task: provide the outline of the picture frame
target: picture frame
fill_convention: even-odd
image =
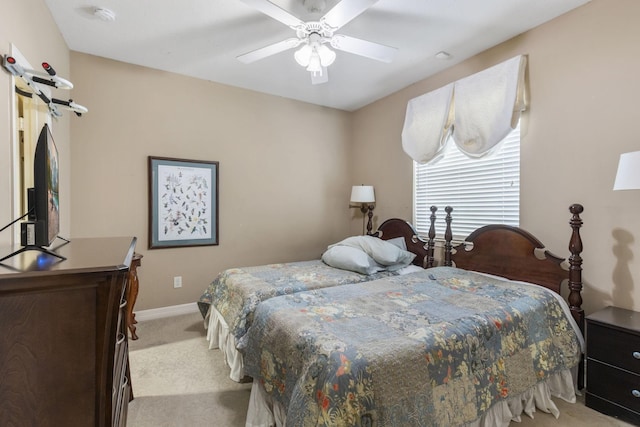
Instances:
[[[219,162],[148,156],[149,209],[149,249],[219,245],[218,223],[219,213],[218,199],[219,183]]]

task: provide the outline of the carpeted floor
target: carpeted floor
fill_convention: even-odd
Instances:
[[[129,404],[128,427],[155,427],[244,426],[251,384],[239,384],[231,380],[221,352],[217,350],[209,350],[201,315],[196,313],[138,323],[137,328],[138,341],[129,341],[132,385],[135,399]]]
[[[130,342],[130,358],[132,382],[135,399],[129,404],[128,427],[239,427],[244,426],[251,384],[238,384],[230,379],[220,350],[209,350],[201,316],[195,313],[139,323],[137,333],[140,338]],[[510,423],[515,427],[560,427],[574,426],[578,427],[630,426],[625,423],[603,415],[585,407],[583,403],[570,404],[555,400],[561,412],[559,420],[543,412],[536,412],[534,420],[524,415],[521,423]]]

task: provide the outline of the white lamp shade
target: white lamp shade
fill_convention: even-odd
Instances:
[[[352,189],[350,201],[352,203],[375,203],[374,186],[369,186],[361,185],[359,186],[353,186]]]
[[[640,151],[635,151],[621,154],[619,162],[613,190],[627,190],[640,189]]]
[[[309,44],[305,44],[298,50],[294,53],[294,57],[297,63],[306,68],[309,64],[313,50]]]
[[[321,73],[322,71],[321,60],[319,55],[314,51],[310,57],[310,60],[308,66],[305,70],[315,73]]]
[[[324,67],[328,67],[335,61],[336,57],[336,53],[325,45],[323,43],[317,47],[317,51],[320,58],[321,65]]]

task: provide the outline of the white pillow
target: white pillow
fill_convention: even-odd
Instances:
[[[328,247],[331,248],[337,246],[346,246],[359,249],[363,251],[372,258],[379,264],[386,266],[388,271],[394,271],[411,264],[416,254],[401,249],[391,243],[375,237],[374,236],[353,236]]]
[[[370,275],[386,269],[378,264],[366,253],[360,249],[348,246],[338,246],[332,245],[322,254],[322,261],[332,267],[352,271],[363,274]]]
[[[394,238],[386,240],[386,242],[388,242],[394,245],[403,250],[407,250],[406,242],[404,238],[402,237],[396,237],[398,238]]]

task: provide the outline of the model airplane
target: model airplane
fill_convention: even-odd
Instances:
[[[80,116],[84,113],[89,112],[87,108],[74,102],[70,99],[66,101],[55,98],[49,98],[41,89],[39,85],[45,85],[59,89],[72,89],[73,85],[70,81],[58,76],[52,66],[48,62],[43,62],[42,65],[44,72],[40,72],[22,67],[13,56],[4,55],[3,60],[3,65],[6,70],[10,72],[13,76],[21,78],[27,85],[33,93],[37,95],[48,107],[51,114],[56,117],[60,117],[62,115],[58,110],[57,106],[61,106],[73,111],[76,115]],[[20,94],[30,97],[32,94],[16,88]]]

